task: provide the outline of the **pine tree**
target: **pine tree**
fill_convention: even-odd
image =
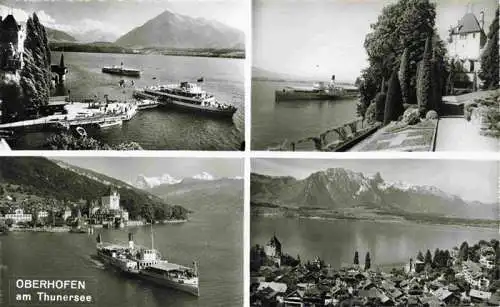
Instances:
[[[479,77],[483,82],[483,89],[491,89],[498,88],[499,82],[499,15],[499,9],[497,8],[494,20],[490,26],[488,36],[488,41],[486,46],[481,56],[481,69],[479,73]]]
[[[427,250],[425,257],[424,262],[427,266],[428,263],[429,265],[432,264],[432,255],[430,251],[431,250]]]
[[[354,262],[353,260],[354,265],[359,265],[359,258],[358,251],[356,251],[354,257]]]
[[[370,254],[368,251],[365,258],[365,270],[367,270],[371,268],[371,263]]]
[[[385,103],[384,120],[384,124],[386,125],[392,121],[396,121],[404,112],[403,102],[401,94],[401,90],[399,81],[397,71],[394,71],[391,77],[389,82],[389,86],[387,94]]]
[[[409,72],[410,68],[409,57],[409,53],[408,48],[405,48],[405,49],[402,56],[401,57],[401,61],[398,73],[398,77],[400,84],[403,103],[411,103],[409,102],[410,92],[410,79]]]
[[[424,261],[424,257],[421,251],[419,251],[417,257],[415,258],[419,261],[425,262]]]

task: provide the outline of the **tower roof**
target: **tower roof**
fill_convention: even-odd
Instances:
[[[281,243],[280,242],[277,238],[276,235],[273,235],[273,236],[269,242],[268,244],[272,246],[279,247],[281,247]]]
[[[466,13],[458,23],[458,25],[452,29],[452,34],[463,34],[472,33],[483,32],[483,30],[478,20],[474,14],[472,13]]]
[[[7,15],[7,17],[2,21],[1,26],[3,30],[17,30],[18,28],[18,24],[13,15],[9,14],[11,15]]]

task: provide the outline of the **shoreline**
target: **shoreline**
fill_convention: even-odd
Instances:
[[[309,216],[286,216],[282,214],[277,214],[273,213],[267,214],[257,214],[250,212],[250,217],[273,218],[298,219],[316,220],[325,221],[339,221],[341,220],[379,223],[396,224],[401,224],[410,223],[416,225],[427,225],[440,226],[461,227],[470,228],[491,229],[499,227],[493,223],[497,223],[496,219],[491,222],[493,224],[485,225],[469,225],[457,223],[452,223],[448,224],[444,223],[437,223],[415,220],[409,220],[402,217],[399,219],[380,219],[378,220],[374,218],[345,217],[331,217]]]

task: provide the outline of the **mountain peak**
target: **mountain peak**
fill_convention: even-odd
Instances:
[[[141,26],[135,28],[116,40],[116,44],[127,47],[151,47],[174,48],[210,48],[221,49],[225,48],[236,49],[244,49],[244,33],[239,30],[230,27],[219,22],[202,18],[196,18],[176,13],[171,10],[167,9]]]
[[[202,180],[215,180],[215,177],[209,173],[204,171],[203,173],[197,174],[192,177],[193,179]]]

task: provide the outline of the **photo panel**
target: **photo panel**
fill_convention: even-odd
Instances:
[[[250,306],[309,306],[471,306],[497,306],[500,298],[499,286],[500,266],[498,188],[499,162],[494,160],[373,159],[270,159],[252,159],[250,219]]]
[[[123,306],[243,306],[243,267],[243,159],[217,158],[102,157],[0,157],[0,306]]]
[[[17,150],[239,150],[244,147],[245,123],[245,79],[244,74],[246,38],[250,15],[246,2],[235,0],[203,0],[173,1],[139,0],[113,1],[27,1],[7,0],[0,3],[0,54],[2,58],[0,92],[1,107],[0,136],[2,148]]]
[[[431,152],[436,151],[481,152],[497,152],[499,148],[498,111],[499,107],[498,0],[460,1],[418,1],[280,0],[257,0],[253,2],[252,19],[252,149],[262,151],[322,151],[326,152],[369,151]]]

